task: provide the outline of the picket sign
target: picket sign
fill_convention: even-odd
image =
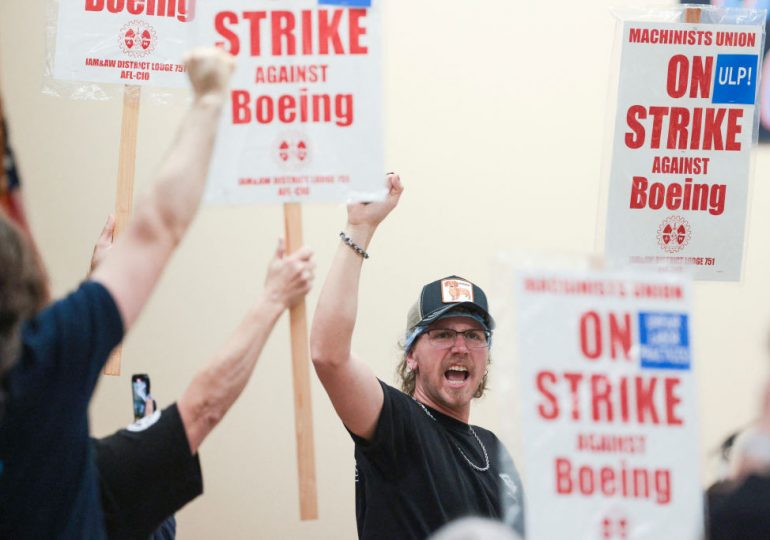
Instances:
[[[118,168],[115,210],[115,220],[114,239],[124,230],[132,212],[133,190],[135,172],[137,132],[141,93],[141,87],[133,85],[126,85],[124,89],[121,133]],[[103,369],[105,375],[119,376],[121,371],[122,345],[118,345],[113,351]]]
[[[316,483],[313,428],[310,385],[307,321],[305,299],[290,309],[290,327],[295,417],[295,431],[297,447],[297,457],[300,505],[300,520],[318,520],[317,488]],[[301,205],[297,203],[286,203],[284,207],[285,233],[287,253],[292,253],[301,247],[303,242]]]
[[[380,8],[363,2],[303,0],[229,0],[198,4],[196,17],[209,23],[199,26],[198,42],[217,45],[236,57],[236,67],[231,82],[230,99],[221,118],[203,204],[223,205],[280,204],[284,209],[286,253],[295,252],[302,244],[301,203],[348,203],[384,200],[388,190],[383,184]],[[318,519],[310,386],[308,332],[304,301],[290,310],[290,325],[300,510],[300,520]]]

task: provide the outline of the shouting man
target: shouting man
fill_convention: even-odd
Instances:
[[[479,287],[455,275],[425,285],[409,312],[400,371],[402,392],[378,380],[366,364],[351,354],[351,341],[356,319],[358,286],[363,260],[369,257],[366,251],[379,223],[396,207],[403,189],[398,175],[388,175],[389,193],[383,202],[353,204],[348,207],[348,223],[320,296],[312,327],[311,348],[315,369],[337,413],[355,442],[357,527],[360,539],[423,539],[449,521],[464,516],[473,515],[500,519],[523,531],[523,492],[508,452],[492,432],[468,423],[472,399],[484,393],[494,319],[489,314],[486,296]]]

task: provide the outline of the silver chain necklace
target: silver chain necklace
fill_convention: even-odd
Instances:
[[[484,456],[485,464],[483,467],[477,465],[472,462],[462,450],[458,444],[454,443],[458,451],[468,464],[474,469],[480,472],[484,472],[488,470],[490,466],[490,464],[486,448],[470,424],[468,424],[469,431],[477,441],[481,448]],[[437,422],[436,418],[431,413],[426,406],[413,397],[412,398],[433,421]]]

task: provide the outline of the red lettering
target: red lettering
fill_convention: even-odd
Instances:
[[[625,133],[625,143],[629,148],[634,149],[640,148],[643,145],[645,137],[645,131],[643,126],[637,119],[644,119],[647,117],[646,110],[643,106],[639,105],[630,106],[627,112],[627,125],[633,131]]]
[[[667,208],[675,210],[679,208],[681,204],[682,200],[682,185],[675,183],[669,185],[666,196],[666,204]]]
[[[706,115],[704,123],[703,149],[707,150],[711,150],[713,144],[715,149],[720,150],[724,148],[722,138],[721,125],[725,115],[725,109],[716,109],[708,108],[706,111]]]
[[[615,472],[611,468],[607,467],[603,467],[600,471],[600,481],[601,491],[603,495],[608,496],[612,496],[616,493],[615,476]]]
[[[667,76],[667,84],[666,88],[669,95],[674,98],[681,98],[686,93],[687,87],[687,80],[689,73],[689,63],[687,58],[683,55],[675,55],[669,60]]]
[[[630,360],[631,338],[631,315],[627,313],[623,315],[622,324],[614,313],[610,312],[609,317],[610,344],[611,350],[611,358],[618,358],[617,347],[619,344],[622,349],[623,356],[626,360]]]
[[[624,423],[629,421],[629,407],[628,384],[628,379],[624,377],[620,379],[619,391],[620,399],[621,415],[621,419]]]
[[[112,13],[118,13],[124,10],[124,0],[107,0],[107,10]]]
[[[728,114],[727,135],[727,139],[725,147],[727,150],[738,151],[741,149],[741,144],[736,139],[738,135],[742,132],[742,128],[738,123],[738,119],[742,118],[743,114],[743,109],[729,109]]]
[[[294,15],[289,11],[275,11],[271,13],[272,39],[272,55],[279,56],[283,55],[282,40],[286,41],[286,54],[292,56],[296,54],[296,44],[293,32],[295,25]]]
[[[630,208],[635,209],[645,208],[647,200],[646,191],[649,183],[645,177],[638,176],[634,176],[632,182]]]
[[[665,198],[665,188],[662,183],[654,182],[650,187],[648,202],[649,207],[656,210],[662,208]]]
[[[272,122],[274,114],[273,111],[273,99],[269,96],[262,95],[257,98],[255,108],[255,118],[258,123],[266,124]]]
[[[294,98],[288,95],[282,95],[278,101],[278,117],[281,122],[288,123],[293,122],[296,117],[296,113],[294,110],[296,106]]]
[[[583,378],[582,373],[570,372],[564,372],[564,378],[569,382],[569,390],[571,398],[571,416],[573,420],[580,420],[580,404],[579,385]]]
[[[613,407],[610,399],[611,389],[611,385],[607,377],[603,375],[592,375],[591,380],[592,408],[592,417],[594,421],[600,421],[605,420],[612,423],[613,417]]]
[[[145,5],[144,0],[128,0],[126,8],[129,13],[134,15],[138,15],[143,13]]]
[[[105,0],[85,0],[85,10],[97,12],[102,11],[106,8],[108,12],[116,14],[125,11],[132,15],[143,15],[176,18],[181,22],[187,22],[193,20],[195,12],[195,0]]]
[[[596,312],[590,311],[582,315],[580,319],[580,342],[581,350],[585,357],[589,359],[594,360],[600,357],[602,353],[601,330],[599,317]]]
[[[232,112],[232,124],[241,124],[251,122],[251,111],[249,107],[250,96],[248,91],[238,90],[231,90]]]
[[[666,378],[664,382],[665,392],[666,416],[667,424],[672,425],[682,425],[683,423],[681,417],[677,416],[675,409],[681,402],[681,398],[675,394],[675,390],[679,386],[680,380],[675,378]]]
[[[596,495],[632,499],[648,499],[660,505],[667,505],[672,501],[671,469],[655,469],[640,467],[629,467],[623,459],[613,466],[605,465],[598,467],[588,463],[577,468],[568,458],[558,457],[554,460],[555,470],[556,492],[562,495],[569,495],[576,494],[583,497]]]
[[[653,118],[653,123],[652,134],[650,144],[651,148],[660,148],[660,144],[662,129],[663,118],[668,114],[668,107],[651,106],[649,109],[649,113]]]
[[[699,149],[701,137],[702,113],[702,108],[696,108],[693,110],[692,121],[692,127],[691,134],[690,149]]]
[[[566,371],[559,373],[551,371],[540,371],[534,381],[541,401],[536,405],[539,416],[547,420],[555,420],[561,417],[562,411],[573,421],[581,421],[584,417],[597,424],[629,423],[678,426],[684,423],[679,410],[682,399],[678,392],[680,380],[676,378],[665,378],[653,376],[619,376],[615,374]],[[562,404],[570,403],[561,410]]]
[[[261,53],[261,23],[266,17],[266,12],[249,11],[243,13],[243,18],[249,21],[250,33],[250,52],[251,56],[259,56]]]
[[[313,44],[312,11],[308,10],[302,10],[302,52],[305,55],[309,55],[313,54]]]
[[[636,394],[637,416],[639,423],[645,423],[645,419],[648,413],[653,424],[659,424],[657,412],[653,398],[657,381],[654,377],[647,379],[648,384],[645,388],[645,379],[638,377],[636,380]]]
[[[332,21],[329,21],[329,12],[326,10],[319,10],[319,39],[320,45],[319,50],[319,54],[329,54],[329,43],[331,42],[335,54],[344,54],[344,50],[342,44],[339,34],[339,25],[341,21],[342,14],[342,10],[333,10]]]
[[[571,468],[571,464],[569,460],[562,458],[557,458],[555,462],[556,466],[556,487],[557,493],[564,494],[570,494],[572,491]]]
[[[225,24],[237,24],[238,18],[234,12],[228,11],[224,11],[216,14],[214,23],[216,31],[228,42],[228,46],[225,50],[234,56],[239,54],[240,50],[240,43],[238,35],[225,26]],[[224,47],[225,43],[220,41],[215,44],[219,47]]]
[[[682,107],[671,107],[667,143],[667,148],[686,149],[688,138],[689,110]]]
[[[249,32],[250,50],[251,56],[262,56],[261,44],[266,31],[271,32],[267,39],[273,56],[319,55],[368,54],[368,47],[361,41],[368,32],[364,22],[368,12],[364,9],[302,10],[297,14],[290,10],[260,11],[246,11],[239,13],[224,11],[217,13],[215,17],[215,28],[231,45],[231,52],[240,50],[236,33],[239,29],[235,27],[244,21],[244,41],[245,32]],[[152,2],[155,0],[127,0],[131,2]],[[86,0],[87,3],[103,2],[106,0]],[[348,24],[343,24],[343,19],[346,15]],[[266,20],[270,23],[265,25],[261,24]],[[126,0],[107,0],[124,2]]]
[[[366,34],[366,28],[361,26],[360,19],[366,16],[366,9],[348,9],[349,24],[350,54],[368,54],[368,47],[360,45],[360,37]]]
[[[709,56],[705,58],[705,66],[703,57],[696,55],[693,59],[693,66],[689,98],[694,98],[699,97],[706,98],[710,98],[710,87],[712,79],[713,61],[713,57]],[[700,95],[697,94],[700,90]]]
[[[548,371],[539,372],[536,378],[536,384],[537,388],[546,400],[546,403],[541,403],[537,409],[540,416],[547,420],[552,420],[558,418],[559,414],[559,407],[557,398],[545,384],[553,385],[558,381],[555,373]]]

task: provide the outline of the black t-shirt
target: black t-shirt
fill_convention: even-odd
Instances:
[[[3,381],[9,394],[5,414],[0,420],[0,538],[59,539],[99,539],[105,537],[96,472],[89,440],[88,405],[100,372],[110,352],[122,340],[123,326],[118,309],[108,291],[99,283],[87,282],[67,297],[50,305],[22,328],[22,356]]]
[[[363,539],[423,539],[449,521],[471,515],[503,520],[523,532],[523,489],[507,450],[493,433],[474,425],[475,437],[468,425],[428,407],[424,409],[413,398],[381,382],[384,394],[384,401],[373,439],[368,442],[354,435],[356,466],[356,511],[359,537]],[[485,450],[489,461],[489,470],[480,471],[473,467],[485,468]]]
[[[765,539],[770,538],[770,476],[764,475],[750,475],[740,485],[716,485],[711,487],[708,492],[708,539],[713,540],[745,540]]]
[[[169,524],[161,531],[155,530],[170,516],[203,492],[201,471],[197,454],[192,454],[178,409],[175,404],[107,437],[93,440],[107,534],[111,540],[146,539],[155,531],[154,538],[168,538]]]

